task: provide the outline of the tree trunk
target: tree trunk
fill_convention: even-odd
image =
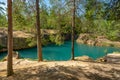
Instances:
[[[73,4],[72,17],[72,53],[71,60],[74,60],[74,34],[75,22],[75,0],[73,0]]]
[[[40,16],[39,7],[39,0],[36,0],[36,13],[37,11],[36,16],[36,20],[37,26],[36,24],[37,30],[37,47],[38,57],[38,61],[42,61],[43,60],[42,57],[42,51],[41,38],[41,32],[40,28],[41,30],[40,25],[40,18],[39,14]]]
[[[12,59],[13,45],[13,31],[12,26],[13,28],[12,23],[12,0],[7,0],[8,6],[8,52],[7,65],[7,76],[11,76],[13,73],[13,68],[12,63],[13,63]]]

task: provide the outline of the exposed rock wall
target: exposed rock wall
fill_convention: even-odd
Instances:
[[[31,45],[29,45],[30,43],[30,41],[27,41],[28,39],[32,41],[32,37],[33,39],[34,37],[35,36],[29,33],[26,33],[22,31],[14,31],[13,34],[13,48],[15,49],[19,49],[28,48],[34,46],[35,46],[35,44]],[[7,48],[7,31],[5,30],[6,31],[0,32],[0,44],[2,47]]]
[[[120,42],[118,41],[111,41],[106,38],[107,37],[102,36],[98,36],[91,34],[80,34],[77,40],[75,40],[79,43],[86,44],[94,46],[109,46],[116,47],[120,47]]]
[[[16,49],[22,49],[32,47],[37,45],[36,38],[36,33],[35,32],[33,33],[29,33],[22,31],[13,31],[13,48]],[[52,35],[56,37],[56,35],[58,32],[58,30],[45,29],[41,29],[42,37],[42,45],[45,45],[50,43],[49,37]],[[4,47],[4,49],[2,50],[0,48],[0,51],[5,51],[7,50],[7,36],[8,32],[7,34],[7,29],[3,28],[4,29],[0,28],[0,46]],[[66,37],[65,40],[69,39],[69,35],[68,36],[67,34],[63,36]]]

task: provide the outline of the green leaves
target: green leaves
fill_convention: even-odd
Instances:
[[[7,22],[6,16],[4,12],[6,10],[2,7],[6,4],[4,2],[0,2],[0,27],[5,27]]]
[[[4,2],[0,2],[0,17],[4,12],[4,8],[2,7],[6,4]]]
[[[76,35],[80,33],[93,33],[95,34],[107,36],[109,39],[114,40],[119,40],[120,30],[120,1],[118,0],[112,0],[110,3],[109,1],[107,2],[104,0],[75,0],[76,2],[76,8],[75,23],[76,21],[75,29],[75,33]],[[40,12],[41,12],[40,16],[40,20],[41,28],[44,29],[53,29],[61,31],[55,36],[52,36],[52,39],[50,39],[56,43],[57,41],[59,45],[59,41],[62,40],[61,35],[71,33],[71,19],[72,13],[71,15],[72,7],[72,0],[40,0]],[[24,30],[28,32],[36,33],[36,25],[35,20],[36,22],[35,4],[35,0],[13,0],[13,21],[14,29],[19,30]],[[7,17],[1,12],[4,12],[3,6],[1,6],[2,5],[4,5],[4,3],[0,2],[0,23],[0,27],[6,27],[7,25]],[[45,42],[46,44],[46,41]]]
[[[55,35],[50,35],[50,40],[51,42],[56,44],[57,45],[62,45],[64,42],[64,37],[59,34]]]

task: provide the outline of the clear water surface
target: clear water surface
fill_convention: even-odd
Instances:
[[[71,56],[71,41],[67,41],[63,44],[65,45],[58,46],[54,44],[49,45],[42,48],[43,55],[43,59],[48,60],[53,60],[51,61],[55,60],[57,61],[66,60],[70,60]],[[107,47],[90,46],[83,44],[79,44],[75,42],[75,56],[81,56],[86,55],[94,59],[100,58],[100,57],[104,56],[106,51],[108,52],[106,53],[111,53],[115,51],[119,51],[120,53],[120,49],[119,48]],[[37,48],[35,47],[33,48],[26,49],[20,50],[17,51],[19,52],[21,57],[24,58],[37,59]],[[0,59],[1,59],[7,55],[7,52],[3,52],[5,53],[0,53]]]

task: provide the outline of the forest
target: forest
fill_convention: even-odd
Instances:
[[[75,0],[75,28],[74,28],[76,37],[78,34],[83,33],[91,33],[99,35],[105,35],[108,39],[113,40],[120,40],[120,1],[118,0],[79,0]],[[41,0],[40,3],[40,20],[41,28],[44,29],[52,29],[59,30],[59,32],[58,36],[62,36],[59,34],[67,34],[71,33],[72,18],[72,14],[71,14],[73,9],[72,6],[72,0]],[[29,32],[35,31],[36,25],[35,20],[36,16],[35,11],[35,0],[13,0],[13,25],[14,30],[25,30]],[[1,6],[6,4],[4,2],[0,2],[0,27],[7,27],[7,8],[3,8],[3,6]]]

